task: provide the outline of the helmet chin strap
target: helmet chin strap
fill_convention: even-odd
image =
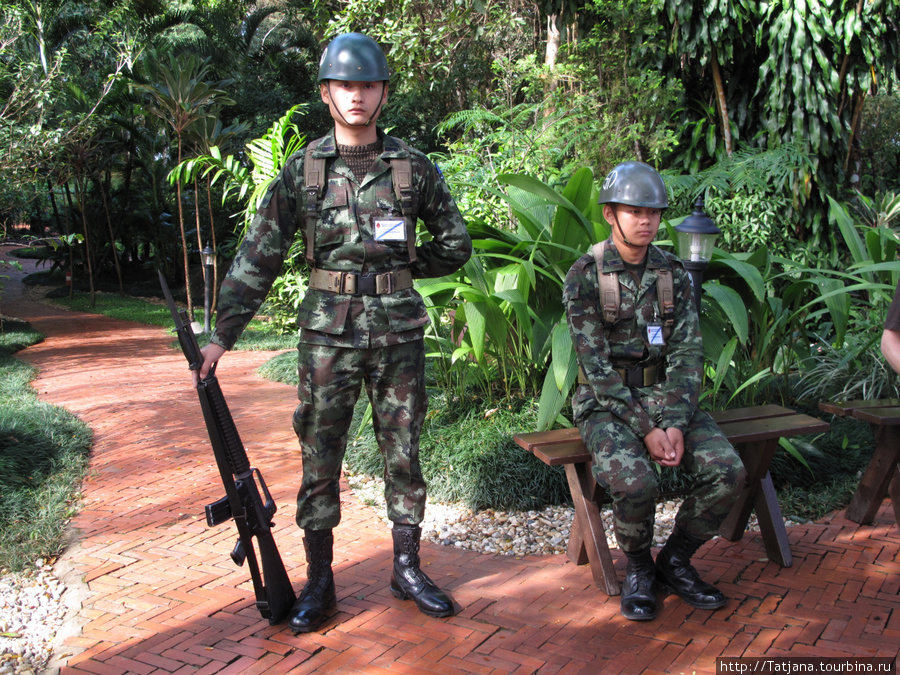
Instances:
[[[638,245],[633,243],[628,240],[618,220],[617,216],[617,212],[615,208],[611,207],[614,217],[615,224],[619,231],[624,244],[629,247],[633,249],[637,249],[644,248],[644,246]]]
[[[382,95],[380,96],[379,103],[376,109],[367,121],[361,124],[357,123],[356,124],[348,122],[335,102],[331,92],[331,80],[327,80],[327,87],[330,98],[334,107],[342,121],[349,126],[363,126],[368,127],[378,114],[382,107],[384,99],[385,83],[386,82],[382,81]]]

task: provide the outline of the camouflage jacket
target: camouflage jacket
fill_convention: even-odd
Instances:
[[[621,294],[619,314],[615,323],[609,326],[603,319],[595,261],[590,252],[577,260],[568,272],[564,287],[564,300],[570,332],[579,363],[590,384],[578,386],[572,401],[576,420],[595,411],[605,411],[621,419],[642,439],[655,427],[686,429],[697,406],[702,377],[702,346],[698,316],[693,302],[690,278],[679,259],[653,245],[649,247],[645,269],[639,288],[625,267],[614,243],[610,240],[603,261],[604,272],[617,271]],[[647,335],[647,325],[659,322],[656,281],[660,267],[672,269],[675,300],[675,322],[665,348],[650,344]],[[637,388],[628,388],[613,367],[653,365],[662,361],[667,364],[667,381],[652,386]]]
[[[313,154],[327,158],[327,187],[320,203],[314,246],[315,266],[324,270],[379,273],[409,267],[414,278],[437,277],[451,273],[463,266],[471,255],[472,245],[466,226],[439,171],[423,153],[412,151],[413,184],[418,218],[422,220],[430,236],[417,243],[417,260],[410,266],[406,241],[375,241],[373,230],[375,217],[397,217],[402,211],[394,193],[389,158],[408,154],[395,139],[378,130],[384,150],[360,184],[338,153],[333,132],[324,138]],[[211,341],[229,350],[261,305],[279,272],[296,234],[305,235],[304,150],[291,156],[265,195],[220,289],[216,327]],[[423,299],[413,287],[389,295],[354,296],[313,289],[307,291],[297,312],[301,341],[355,348],[384,346],[419,338],[428,320]]]

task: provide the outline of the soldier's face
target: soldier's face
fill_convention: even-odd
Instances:
[[[662,213],[660,209],[619,204],[605,204],[603,209],[604,217],[611,226],[614,241],[619,248],[622,243],[622,237],[635,246],[648,246],[654,239],[660,226]]]
[[[380,114],[381,108],[387,100],[388,90],[387,82],[342,81],[332,80],[320,84],[320,91],[323,102],[328,105],[332,116],[337,124],[362,125],[375,122]]]

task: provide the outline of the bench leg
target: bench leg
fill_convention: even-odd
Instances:
[[[765,547],[769,558],[784,567],[791,567],[792,558],[781,512],[769,472],[769,467],[778,445],[778,438],[764,441],[743,444],[736,446],[747,472],[747,480],[731,511],[719,529],[719,534],[731,541],[736,541],[742,538],[751,514],[755,508]]]
[[[766,551],[769,558],[783,567],[792,567],[792,556],[782,514],[775,489],[768,471],[761,484],[755,500],[755,509],[761,533]]]
[[[893,426],[879,426],[873,425],[876,447],[875,451],[846,511],[846,516],[849,520],[862,524],[871,524],[884,499],[900,456],[900,428]],[[895,499],[894,506],[896,512],[897,507]]]
[[[894,469],[894,474],[890,485],[889,492],[892,503],[895,518],[895,522],[900,528],[900,462],[898,462]]]
[[[567,552],[569,558],[577,564],[581,564],[585,554],[590,567],[595,585],[606,591],[607,595],[615,596],[620,594],[620,588],[610,550],[608,545],[599,507],[594,498],[596,484],[590,471],[590,465],[586,463],[565,465],[566,474],[576,514],[572,524],[569,545]]]

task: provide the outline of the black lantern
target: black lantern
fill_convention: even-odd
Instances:
[[[208,242],[207,244],[200,252],[202,262],[204,269],[204,332],[208,335],[211,331],[210,321],[211,307],[212,281],[213,268],[215,257],[215,252],[210,246]]]
[[[703,210],[704,204],[703,196],[697,198],[692,215],[687,217],[678,225],[673,228],[677,234],[677,240],[676,244],[679,256],[682,260],[691,277],[695,304],[698,314],[700,314],[703,272],[712,256],[716,238],[721,232]]]

